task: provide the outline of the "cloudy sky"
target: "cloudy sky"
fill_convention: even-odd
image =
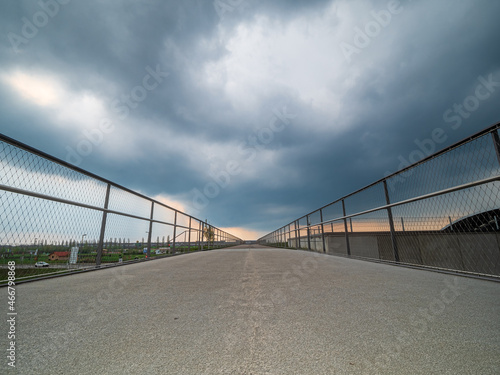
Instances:
[[[352,1],[320,0],[273,1],[251,0],[164,0],[52,0],[32,1],[4,0],[0,2],[1,47],[0,52],[0,132],[113,181],[174,206],[244,238],[256,238],[304,214],[379,179],[431,151],[441,149],[500,120],[500,49],[498,45],[500,2],[493,0]]]

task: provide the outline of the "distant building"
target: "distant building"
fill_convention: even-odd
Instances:
[[[53,252],[53,253],[49,255],[49,260],[53,261],[58,260],[68,260],[70,255],[70,252],[66,251],[67,252]]]

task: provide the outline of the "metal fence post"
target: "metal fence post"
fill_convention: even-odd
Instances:
[[[207,250],[211,250],[210,237],[210,226],[207,221],[205,225],[205,230],[206,244],[206,248]]]
[[[189,225],[188,242],[188,252],[190,252],[191,248],[191,222],[192,218],[190,216],[189,221]]]
[[[321,231],[322,241],[323,253],[326,253],[326,247],[325,240],[324,229],[323,218],[323,214],[322,209],[318,210],[320,211]]]
[[[308,250],[311,251],[311,244],[310,227],[310,220],[309,215],[306,216],[307,230],[307,236],[308,246]]]
[[[149,259],[151,256],[151,245],[152,231],[154,215],[154,202],[151,202],[151,209],[149,225],[148,237],[147,248],[147,258]]]
[[[296,242],[295,240],[296,248],[297,251],[300,246],[300,240],[298,232],[298,222],[296,221],[294,222],[295,228],[295,236]]]
[[[346,245],[347,251],[347,255],[350,256],[351,256],[351,251],[350,247],[348,231],[347,220],[345,217],[346,216],[345,201],[346,200],[342,199],[342,206],[344,219],[345,235]]]
[[[202,251],[203,249],[203,222],[199,221],[198,239],[199,250]]]
[[[110,192],[110,188],[111,188],[110,184],[107,184],[107,187],[105,199],[103,215],[102,219],[101,228],[98,246],[97,249],[96,262],[96,266],[101,266],[103,248],[107,217],[107,211],[109,202]]]
[[[399,253],[395,232],[393,219],[392,210],[389,206],[387,209],[389,221],[390,228],[391,238],[393,249],[394,257],[396,262],[400,261],[399,257]],[[386,204],[389,205],[390,203],[390,199],[386,180],[383,181],[383,182],[386,199]]]
[[[287,248],[287,249],[291,247],[291,242],[289,246],[289,244],[291,236],[291,229],[290,225],[288,225],[286,226],[285,239],[285,248]]]
[[[204,244],[205,228],[205,223],[203,222],[201,222],[201,229],[200,236],[201,242],[200,240],[201,246],[201,250],[203,251]]]
[[[174,220],[174,229],[173,234],[172,249],[171,251],[173,255],[176,251],[176,237],[177,219],[177,210],[175,211]]]
[[[496,153],[498,162],[499,162],[500,165],[500,139],[498,134],[498,130],[493,130],[491,134],[492,134],[492,136]]]

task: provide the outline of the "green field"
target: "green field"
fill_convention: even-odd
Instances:
[[[9,261],[16,261],[16,279],[23,280],[51,273],[55,274],[62,273],[73,272],[86,266],[90,266],[96,263],[96,253],[87,253],[79,254],[77,264],[69,267],[59,268],[62,265],[68,265],[68,259],[51,261],[47,253],[36,256],[24,253],[15,253],[9,252],[0,257],[0,266],[5,267],[0,269],[0,285],[5,284],[8,276],[8,270],[6,267]],[[142,260],[146,258],[146,254],[139,250],[135,249],[129,250],[127,252],[108,254],[103,254],[101,260],[102,264],[117,263],[121,257],[124,262],[136,260]],[[198,251],[198,246],[191,246],[191,249],[185,246],[176,248],[176,253],[184,253]],[[46,268],[38,268],[33,265],[38,261],[48,262],[50,266]],[[168,254],[156,254],[154,247],[151,251],[151,258],[170,256]],[[205,244],[204,250],[208,250]]]
[[[75,270],[48,268],[31,268],[27,269],[16,269],[16,280],[24,280],[40,276],[41,275],[45,275],[51,273],[55,274],[57,273],[61,273],[74,272]],[[7,283],[8,275],[8,269],[3,267],[0,271],[0,285],[3,285]]]

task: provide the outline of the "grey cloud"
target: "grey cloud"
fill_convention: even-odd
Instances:
[[[203,81],[206,64],[218,63],[231,54],[220,35],[230,36],[242,23],[250,28],[258,17],[265,16],[286,26],[296,19],[310,20],[322,14],[331,1],[246,1],[246,7],[229,12],[221,21],[211,1],[70,1],[15,54],[8,39],[8,32],[21,33],[22,17],[30,18],[40,9],[36,2],[7,0],[0,4],[0,62],[5,72],[19,70],[57,74],[72,93],[88,92],[103,100],[107,110],[112,112],[112,101],[141,83],[146,67],[159,65],[170,74],[123,122],[115,118],[117,128],[111,136],[121,139],[134,129],[133,147],[140,151],[135,159],[127,158],[127,150],[120,150],[124,158],[104,159],[106,143],[86,158],[81,166],[124,185],[151,195],[164,194],[190,202],[192,188],[202,189],[211,180],[207,173],[199,173],[193,159],[208,167],[210,157],[201,150],[206,146],[215,150],[241,143],[268,125],[274,109],[286,106],[297,116],[285,130],[275,134],[273,140],[261,147],[273,154],[274,165],[254,165],[263,158],[244,162],[245,171],[234,178],[200,214],[219,226],[241,226],[259,230],[269,230],[370,183],[397,169],[402,155],[405,159],[416,147],[415,140],[429,137],[434,128],[444,128],[447,140],[438,147],[444,147],[499,120],[498,100],[500,91],[494,93],[455,131],[443,119],[443,112],[473,93],[479,76],[494,74],[500,82],[500,50],[496,48],[500,27],[496,19],[500,5],[494,2],[402,2],[405,9],[349,64],[343,60],[331,62],[341,72],[339,82],[324,81],[324,92],[337,93],[341,84],[345,85],[339,102],[339,113],[333,118],[300,98],[300,93],[272,80],[256,92],[258,109],[250,113],[237,111],[223,88],[207,86]],[[52,126],[47,112],[24,101],[6,87],[0,87],[1,132],[61,158],[65,158],[65,146],[75,144],[83,137],[76,129]],[[363,27],[371,11],[386,8],[387,1],[355,2],[363,11],[352,26]],[[333,34],[331,50],[323,52],[335,59],[344,59]],[[337,13],[331,21],[334,32],[343,21]],[[242,158],[242,155],[217,155],[222,161]],[[249,170],[259,171],[256,176],[250,177]],[[302,71],[307,77],[312,71]]]

